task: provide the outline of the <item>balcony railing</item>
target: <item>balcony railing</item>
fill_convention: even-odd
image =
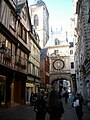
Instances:
[[[24,59],[17,55],[16,58],[16,60],[15,65],[22,69],[26,69],[27,65],[27,60]]]
[[[25,72],[26,74],[27,70],[27,59],[21,57],[17,55],[15,56],[14,52],[12,56],[12,54],[11,50],[7,48],[4,46],[3,48],[5,49],[1,50],[0,49],[0,64],[5,65],[5,66],[10,68],[13,69],[20,70],[18,71]],[[0,48],[1,49],[1,46]]]

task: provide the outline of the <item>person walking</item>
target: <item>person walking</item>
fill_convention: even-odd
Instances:
[[[37,94],[32,92],[31,91],[30,102],[33,107],[37,99]]]
[[[68,102],[69,95],[67,91],[66,90],[63,96],[65,99],[65,103],[69,103]]]
[[[83,106],[83,98],[81,94],[80,93],[76,93],[76,95],[73,101],[73,105],[75,108],[78,119],[78,120],[82,120],[83,112],[82,110]]]
[[[40,93],[38,93],[37,98],[37,99],[34,106],[34,110],[36,113],[36,120],[45,120],[46,108],[46,102],[44,98],[44,95]]]
[[[64,114],[64,109],[63,104],[60,100],[56,91],[53,89],[49,94],[48,98],[47,109],[48,113],[50,117],[49,116],[49,120],[60,120],[62,116],[63,112]]]

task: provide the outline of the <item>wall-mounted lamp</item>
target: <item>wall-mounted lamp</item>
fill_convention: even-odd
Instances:
[[[0,43],[0,53],[4,53],[2,54],[6,53],[7,50],[4,44]]]

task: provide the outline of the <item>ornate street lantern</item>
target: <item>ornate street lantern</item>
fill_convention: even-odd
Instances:
[[[7,50],[4,44],[0,43],[0,53],[1,53],[5,54]]]

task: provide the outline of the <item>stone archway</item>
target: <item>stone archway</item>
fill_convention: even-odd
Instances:
[[[70,82],[71,82],[71,74],[70,73],[68,74],[64,73],[66,74],[55,75],[51,75],[50,80],[51,84],[53,81],[64,79],[63,80],[65,79]]]
[[[63,84],[64,85],[62,81],[67,81],[69,84],[69,88],[71,92],[72,90],[72,84],[71,79],[72,81],[71,76],[71,74],[70,73],[66,74],[68,73],[64,73],[62,74],[56,75],[52,75],[50,78],[51,84],[55,86],[54,87],[56,86],[57,89],[60,89],[60,84]],[[62,87],[65,88],[65,86]],[[56,85],[57,83],[57,87]]]

